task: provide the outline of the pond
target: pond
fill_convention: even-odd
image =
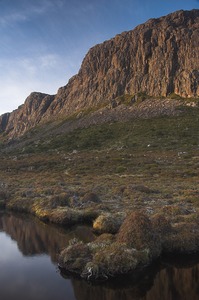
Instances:
[[[89,227],[83,226],[74,227],[68,230],[50,224],[46,224],[30,216],[10,213],[0,212],[0,299],[3,300],[48,300],[54,299],[67,300],[128,300],[140,299],[153,300],[157,299],[166,300],[174,299],[193,300],[199,299],[199,261],[198,256],[192,257],[188,259],[164,259],[151,267],[137,278],[130,276],[119,279],[99,285],[92,285],[84,281],[75,278],[68,278],[60,274],[57,265],[58,252],[68,245],[69,240],[75,237],[88,242],[93,240],[94,236]]]

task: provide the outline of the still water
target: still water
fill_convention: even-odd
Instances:
[[[87,242],[91,241],[94,237],[91,230],[87,227],[83,226],[74,228],[68,230],[51,225],[47,225],[34,218],[23,215],[0,212],[0,300],[56,300],[139,300],[194,300],[199,299],[199,261],[198,257],[192,257],[192,259],[180,261],[173,261],[165,259],[148,270],[139,278],[130,277],[101,285],[92,285],[77,279],[64,278],[59,272],[57,268],[57,255],[68,243],[71,238],[77,237]]]

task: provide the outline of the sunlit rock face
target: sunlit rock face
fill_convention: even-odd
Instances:
[[[191,11],[179,11],[158,19],[152,19],[131,31],[122,33],[110,40],[91,48],[83,61],[81,68],[78,74],[72,78],[66,86],[59,89],[57,96],[51,105],[50,110],[55,112],[62,110],[68,113],[78,109],[96,105],[124,94],[134,94],[140,92],[144,92],[149,95],[154,96],[166,96],[171,93],[175,93],[183,97],[194,97],[199,96],[199,73],[198,69],[199,65],[199,54],[198,50],[199,42],[199,10],[193,10]]]
[[[12,113],[8,113],[1,116],[0,117],[0,132],[4,131],[8,134],[10,138],[15,137],[22,135],[29,129],[36,126],[37,124],[41,122],[44,115],[46,111],[47,110],[54,99],[54,96],[51,96],[47,94],[33,92],[28,96],[23,105],[19,106],[18,109],[14,110]]]
[[[24,104],[10,114],[7,114],[0,117],[0,132],[5,132],[10,138],[17,137],[24,134],[27,130],[54,117],[56,118],[60,115],[68,116],[79,110],[100,106],[105,104],[119,96],[126,94],[132,95],[141,92],[153,97],[167,96],[172,93],[174,93],[182,97],[199,97],[199,10],[193,10],[191,11],[178,11],[161,18],[155,19],[151,19],[145,23],[136,27],[134,30],[122,33],[109,40],[90,49],[83,61],[79,73],[71,78],[66,86],[60,88],[55,96],[52,96],[40,93],[32,93],[26,100]]]

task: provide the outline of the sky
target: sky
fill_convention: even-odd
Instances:
[[[157,18],[168,14],[177,10],[184,10],[199,9],[199,0],[0,0],[0,115],[6,112],[10,112],[23,103],[30,93],[34,91],[52,94],[56,94],[59,87],[66,85],[69,79],[78,72],[82,61],[89,49],[95,45],[113,37],[121,32],[131,30],[137,26],[151,18]]]

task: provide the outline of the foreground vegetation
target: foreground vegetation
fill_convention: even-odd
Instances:
[[[88,279],[103,279],[123,273],[138,269],[148,264],[164,252],[191,253],[199,251],[199,192],[198,179],[199,157],[199,107],[180,107],[181,114],[171,117],[158,117],[150,119],[135,119],[127,122],[102,124],[83,129],[77,129],[70,133],[65,133],[32,141],[15,148],[2,146],[0,160],[0,207],[31,213],[43,220],[67,226],[82,222],[93,224],[93,230],[100,236],[93,242],[85,244],[80,241],[72,241],[60,256],[60,267]]]

